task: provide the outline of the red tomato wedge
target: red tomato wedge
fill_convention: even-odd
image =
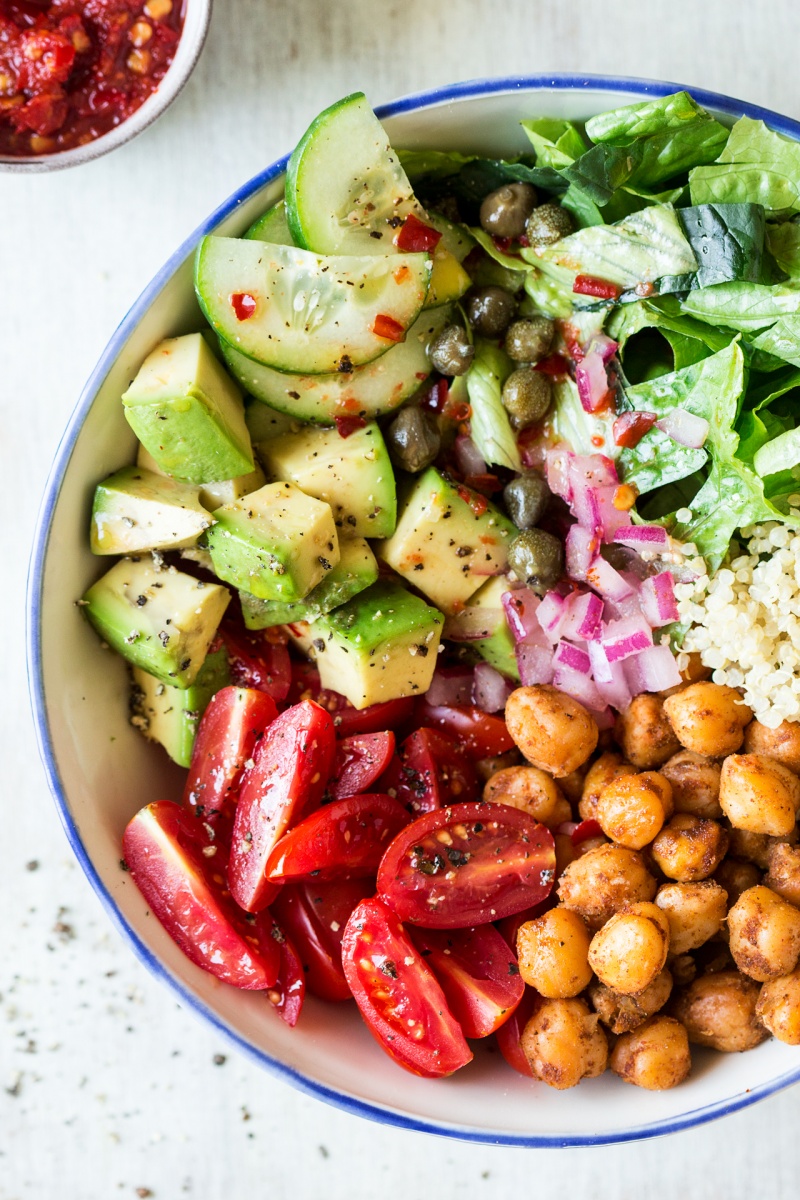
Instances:
[[[440,983],[451,1011],[459,1022],[466,1038],[483,1038],[496,1031],[512,1014],[522,998],[525,985],[520,976],[516,957],[500,933],[490,924],[471,929],[442,931],[415,929],[411,937]]]
[[[377,892],[393,908],[401,920],[429,928],[463,928],[490,923],[538,903],[550,894],[555,876],[554,840],[549,830],[522,811],[501,804],[464,803],[418,817],[396,837],[384,855],[378,871]]]
[[[444,994],[434,975],[410,940],[396,914],[377,897],[359,903],[348,921],[342,944],[342,959],[344,974],[369,1030],[387,1054],[408,1071],[426,1077],[448,1076],[471,1060],[473,1056],[458,1023],[448,1007]]]
[[[313,699],[333,715],[334,723],[338,735],[345,738],[358,734],[375,733],[397,728],[412,718],[416,701],[412,696],[379,703],[360,710],[355,709],[344,696],[334,691],[321,688],[319,674],[310,663],[294,661],[292,665],[293,671],[289,700],[293,703],[301,699]]]
[[[232,680],[239,686],[263,691],[279,702],[285,700],[289,692],[291,681],[291,662],[286,644],[271,639],[268,631],[248,631],[236,613],[228,611],[219,628],[218,634],[227,652]]]
[[[226,810],[232,812],[236,801],[239,781],[246,763],[251,759],[257,742],[278,714],[274,699],[263,691],[229,686],[214,694],[200,722],[182,800],[198,817],[211,818]]]
[[[466,752],[476,759],[498,756],[514,748],[514,743],[502,718],[485,713],[475,706],[430,705],[423,700],[417,704],[415,715],[419,724],[444,730],[453,736]]]
[[[506,1062],[518,1073],[529,1078],[533,1078],[533,1073],[521,1047],[521,1037],[525,1027],[535,1010],[538,1000],[538,993],[532,988],[526,986],[523,995],[518,1005],[507,1021],[496,1030],[495,1036],[498,1047]]]
[[[143,808],[128,824],[123,839],[123,852],[133,880],[168,933],[192,961],[226,983],[245,989],[264,989],[273,986],[279,971],[279,949],[274,939],[260,936],[233,904],[226,886],[224,852],[210,840],[202,822],[173,801],[160,801]]]
[[[372,892],[372,884],[361,880],[335,883],[309,883],[289,884],[282,889],[273,906],[274,911],[290,938],[299,958],[308,990],[322,999],[335,1002],[351,999],[351,992],[342,967],[341,944],[347,922],[356,905]]]
[[[395,737],[393,732],[385,731],[358,735],[344,739],[338,744],[336,758],[335,775],[329,789],[334,798],[338,799],[369,791],[388,766],[395,749]]]
[[[270,913],[265,911],[257,917],[256,926],[261,936],[272,938],[278,947],[280,964],[276,981],[267,991],[267,997],[276,1009],[283,1020],[291,1027],[295,1026],[303,1006],[306,988],[303,964],[293,943],[285,931],[272,917]]]
[[[397,800],[383,794],[360,794],[329,803],[288,831],[275,845],[266,866],[267,879],[276,883],[288,880],[314,877],[327,880],[374,876],[384,852],[392,840],[409,821],[409,813]]]
[[[381,782],[381,786],[392,793],[416,815],[429,812],[452,803],[477,800],[479,793],[479,782],[473,763],[460,747],[456,739],[441,731],[423,728],[415,731],[403,743]]]
[[[267,861],[277,841],[294,822],[319,804],[331,773],[335,751],[335,738],[331,716],[313,702],[304,701],[283,712],[269,727],[255,750],[252,765],[243,774],[234,822],[228,876],[231,893],[238,904],[248,912],[257,912],[268,905],[275,893],[266,876]]]

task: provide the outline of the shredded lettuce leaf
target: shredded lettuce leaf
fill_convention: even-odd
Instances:
[[[612,432],[614,414],[606,412],[594,414],[586,412],[581,404],[576,384],[570,377],[556,381],[553,387],[553,403],[545,424],[547,436],[554,443],[562,441],[568,444],[576,454],[583,455],[597,454],[598,450],[614,460],[619,454],[619,449],[614,442]]]
[[[783,218],[800,211],[800,144],[771,131],[763,122],[743,117],[734,124],[727,142],[715,164],[698,166],[689,173],[692,204],[713,203],[755,203],[763,205],[769,218]]]
[[[742,332],[757,332],[775,323],[779,318],[788,314],[800,312],[800,284],[770,285],[741,282],[730,282],[690,292],[683,300],[681,308],[684,313],[710,324],[727,327]]]
[[[486,463],[506,467],[519,473],[522,467],[516,439],[501,399],[502,386],[514,366],[506,354],[490,341],[478,340],[475,345],[475,358],[465,377],[471,410],[471,437]]]

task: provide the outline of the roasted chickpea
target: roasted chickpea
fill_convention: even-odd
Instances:
[[[579,857],[579,850],[573,843],[571,838],[568,834],[557,832],[553,833],[556,859],[555,877],[557,881],[569,865]]]
[[[775,729],[771,729],[754,719],[746,728],[744,740],[745,753],[766,755],[776,759],[793,772],[800,774],[800,723],[785,721]]]
[[[784,845],[795,846],[798,841],[798,831],[795,825],[791,831],[782,837],[772,837],[765,834],[751,832],[737,828],[731,828],[730,833],[729,854],[734,857],[754,864],[763,870],[768,869],[770,853],[775,845]]]
[[[743,862],[729,856],[724,859],[715,872],[713,878],[727,892],[727,902],[729,907],[735,903],[743,892],[761,882],[761,873],[752,862]],[[733,838],[730,840],[732,849]]]
[[[700,654],[696,652],[690,652],[687,656],[688,661],[680,673],[684,683],[689,684],[709,679],[712,674],[712,669],[704,665]]]
[[[624,761],[621,755],[613,752],[602,753],[586,773],[580,796],[579,813],[582,820],[597,819],[597,801],[602,790],[613,781],[622,777],[636,774],[637,770],[633,765]]]
[[[587,765],[583,764],[582,766],[565,776],[559,777],[559,785],[561,789],[567,797],[571,804],[577,804],[581,797],[587,772]]]
[[[644,772],[640,774],[623,776],[613,780],[604,787],[599,796],[596,807],[596,817],[606,835],[617,843],[635,850],[641,849],[653,841],[672,811],[672,796],[670,784],[664,777],[656,772]]]
[[[598,738],[598,727],[589,713],[579,702],[549,686],[542,685],[533,687],[521,687],[512,692],[506,703],[505,717],[510,735],[529,762],[557,778],[568,775],[582,765],[595,749]]]
[[[727,919],[730,951],[739,970],[752,978],[762,982],[788,974],[795,969],[800,953],[800,910],[763,885],[757,885],[743,893],[728,913]]]
[[[739,693],[733,688],[703,680],[689,686],[664,700],[664,710],[679,741],[687,749],[704,756],[719,757],[735,753],[742,744],[745,727],[752,718],[752,712],[743,702]]]
[[[670,970],[666,968],[643,991],[635,995],[628,995],[617,992],[596,979],[589,987],[589,996],[593,1006],[603,1022],[616,1035],[628,1032],[636,1028],[665,1005],[672,991],[673,979]]]
[[[516,747],[502,755],[480,759],[475,762],[476,770],[480,781],[485,784],[498,772],[519,765],[523,759]]]
[[[640,854],[624,847],[605,844],[585,853],[567,866],[558,883],[558,896],[564,906],[578,912],[592,929],[599,929],[620,909],[635,902],[652,900],[656,892],[656,880],[648,871]]]
[[[591,1078],[602,1074],[607,1065],[608,1049],[606,1038],[598,1018],[582,999],[542,999],[521,1035],[521,1047],[535,1077],[552,1087],[561,1090],[574,1086],[583,1078]]]
[[[674,957],[670,961],[670,972],[672,976],[674,987],[685,987],[695,979],[697,972],[697,964],[693,954],[686,953]]]
[[[644,693],[635,697],[627,709],[619,714],[614,731],[616,740],[627,760],[640,769],[651,769],[658,768],[680,749],[680,745],[665,714],[664,701],[657,696]]]
[[[796,970],[786,976],[765,982],[761,988],[756,1007],[756,1015],[769,1032],[780,1041],[790,1045],[800,1045],[800,970]]]
[[[483,799],[489,802],[502,803],[525,811],[536,820],[546,824],[557,824],[571,820],[571,810],[568,802],[551,776],[537,767],[529,766],[516,766],[497,772],[486,784],[483,791]]]
[[[691,1069],[691,1058],[687,1031],[679,1021],[669,1016],[659,1015],[650,1019],[634,1031],[621,1036],[614,1047],[609,1062],[611,1069],[625,1082],[651,1090],[665,1090],[676,1086],[686,1079]]]
[[[785,766],[773,758],[759,754],[730,754],[722,765],[720,789],[720,805],[733,826],[750,832],[778,836],[788,835],[794,828],[800,801],[800,779]]]
[[[768,870],[763,880],[764,884],[785,900],[800,908],[800,849],[782,842],[772,843],[768,856]]]
[[[735,965],[727,943],[722,940],[714,940],[706,943],[692,954],[696,965],[698,974],[713,974],[725,971],[735,970]]]
[[[698,818],[685,812],[674,815],[653,841],[650,851],[653,861],[668,878],[683,882],[695,882],[708,878],[715,870],[726,854],[728,846],[728,834],[717,822]]]
[[[589,947],[589,964],[601,982],[616,991],[626,994],[636,994],[648,987],[664,967],[669,947],[669,924],[663,912],[653,903],[641,902],[621,908],[594,936]]]
[[[670,953],[678,955],[700,947],[720,930],[727,911],[727,893],[717,882],[708,880],[694,883],[671,883],[662,886],[656,894],[655,903],[666,915],[670,932]]]
[[[759,994],[759,984],[734,970],[725,970],[717,973],[704,975],[696,979],[674,999],[670,1007],[673,1015],[686,1027],[690,1042],[725,1052],[732,1052],[748,1050],[760,1044],[767,1036],[766,1030],[760,1025],[756,1016],[756,1005]]]
[[[590,933],[585,923],[578,913],[562,907],[558,907],[520,926],[517,936],[517,952],[521,977],[543,996],[549,998],[569,998],[575,996],[588,985],[592,977],[592,971],[588,964]]]
[[[662,774],[668,779],[672,787],[675,812],[687,812],[702,818],[715,819],[723,816],[719,800],[721,766],[713,760],[686,750],[681,750],[670,758],[661,769]]]

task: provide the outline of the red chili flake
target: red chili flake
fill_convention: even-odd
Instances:
[[[636,412],[628,411],[617,417],[613,424],[612,431],[615,445],[626,448],[634,448],[654,425],[657,419],[657,415],[649,412]]]
[[[335,416],[334,421],[337,431],[342,438],[347,438],[356,431],[365,427],[367,423],[363,416],[358,415],[354,416]]]
[[[240,322],[250,319],[254,314],[256,310],[257,304],[255,297],[248,293],[235,293],[230,295],[230,302],[237,318]]]
[[[400,342],[404,340],[405,336],[405,330],[403,326],[392,317],[386,314],[381,313],[377,315],[373,324],[372,331],[376,336],[395,342]]]
[[[421,221],[412,213],[407,218],[394,239],[398,248],[407,252],[429,252],[435,249],[442,236],[439,231]]]
[[[430,389],[422,402],[422,406],[437,414],[442,412],[447,403],[449,391],[449,386],[447,380],[443,378],[435,382]]]
[[[573,293],[591,296],[603,299],[611,299],[616,300],[623,290],[616,284],[600,278],[588,275],[578,274],[573,284]]]
[[[457,494],[464,502],[468,504],[477,517],[484,514],[488,508],[488,502],[485,497],[471,490],[465,486],[459,485],[457,488]]]
[[[552,377],[567,376],[569,373],[569,364],[566,358],[560,354],[552,354],[539,361],[535,366],[535,370]]]

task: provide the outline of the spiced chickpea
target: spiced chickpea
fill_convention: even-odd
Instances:
[[[580,914],[562,907],[557,907],[542,915],[521,925],[517,935],[517,952],[520,976],[546,998],[573,998],[588,985],[592,977],[592,971],[588,964],[590,933]]]
[[[664,711],[681,745],[695,753],[711,757],[733,754],[742,744],[745,727],[752,718],[752,712],[743,702],[739,693],[733,688],[708,681],[702,681],[691,685],[664,700]]]
[[[761,983],[788,974],[796,968],[800,953],[800,910],[763,885],[757,885],[743,893],[728,913],[727,919],[730,951],[739,970]]]
[[[501,755],[476,760],[475,766],[479,779],[484,784],[497,773],[503,770],[519,765],[522,761],[522,757],[518,750],[515,748]]]
[[[529,762],[557,778],[571,774],[587,760],[597,745],[599,731],[596,723],[588,711],[579,702],[549,686],[542,685],[534,687],[521,687],[512,692],[506,703],[505,718],[510,735]]]
[[[724,859],[715,872],[713,878],[727,892],[727,902],[729,907],[735,903],[743,892],[761,882],[761,871],[751,862],[743,862],[729,856]],[[731,849],[733,840],[731,837]]]
[[[663,912],[654,903],[642,902],[626,906],[615,914],[594,936],[589,947],[589,964],[601,982],[616,991],[626,994],[637,994],[647,988],[664,968],[669,946],[669,924]]]
[[[787,975],[764,983],[760,991],[756,1007],[756,1015],[768,1031],[780,1041],[790,1045],[800,1045],[800,970],[796,970]]]
[[[682,882],[695,882],[708,878],[715,870],[724,857],[728,846],[728,833],[715,821],[701,819],[686,813],[679,813],[674,815],[657,836],[650,847],[650,853],[655,864],[668,878]]]
[[[635,995],[628,995],[615,991],[596,979],[589,987],[589,995],[592,1005],[604,1024],[616,1035],[628,1032],[636,1028],[665,1005],[671,993],[673,985],[673,978],[669,969],[664,968],[643,991]]]
[[[744,740],[744,752],[766,755],[776,759],[793,772],[800,774],[800,723],[785,721],[772,730],[757,720],[753,720],[746,728]]]
[[[633,699],[629,707],[619,714],[615,726],[615,738],[622,750],[625,759],[638,768],[650,770],[659,767],[680,749],[680,744],[666,716],[663,700],[656,695],[643,693]]]
[[[653,841],[667,819],[672,813],[672,792],[670,784],[662,774],[648,770],[639,774],[622,776],[613,780],[604,787],[598,798],[596,806],[596,818],[606,835],[619,844],[638,851]]]
[[[777,760],[761,754],[730,754],[722,764],[720,787],[720,803],[725,815],[735,827],[751,832],[781,837],[789,834],[794,828],[800,803],[800,778]]]
[[[720,764],[711,759],[687,750],[681,750],[670,758],[661,768],[661,772],[671,783],[675,812],[687,812],[702,818],[715,819],[723,816],[719,801],[720,779]]]
[[[584,779],[578,809],[581,820],[596,819],[597,801],[602,790],[615,779],[637,773],[637,768],[623,759],[621,755],[613,752],[607,752],[602,754],[590,767]]]
[[[670,971],[675,987],[685,987],[693,981],[697,974],[697,964],[693,954],[685,953],[670,959]]]
[[[781,837],[772,837],[765,834],[751,832],[734,827],[730,829],[729,855],[754,864],[762,870],[767,870],[769,863],[769,857],[774,846],[784,844],[790,846],[796,845],[798,841],[798,832],[797,827],[793,826],[792,831]]]
[[[558,881],[568,866],[579,857],[579,848],[573,844],[571,836],[565,833],[554,832],[553,836],[554,840],[556,863],[555,876]]]
[[[583,1078],[590,1078],[600,1075],[606,1068],[608,1057],[607,1041],[597,1015],[591,1012],[585,1000],[575,999],[542,999],[525,1027],[521,1037],[521,1048],[530,1066],[534,1077],[559,1090],[575,1086]]]
[[[499,771],[490,778],[483,789],[483,799],[489,802],[506,804],[526,812],[536,820],[546,824],[556,824],[571,820],[571,810],[569,805],[555,781],[544,771],[532,766],[515,766]]]
[[[580,800],[582,795],[585,779],[587,772],[587,764],[584,764],[568,775],[559,777],[559,786],[571,804],[577,804]]]
[[[681,671],[681,676],[684,683],[690,684],[709,679],[712,674],[712,669],[703,664],[700,654],[696,652],[690,652],[687,656],[688,661]]]
[[[764,885],[770,888],[784,899],[800,908],[800,849],[783,842],[775,842],[770,848],[767,859],[768,869],[763,881]]]
[[[768,1035],[756,1017],[756,1005],[760,991],[758,983],[734,970],[724,970],[719,972],[700,976],[674,998],[670,1006],[671,1012],[686,1028],[690,1042],[725,1052],[734,1052],[748,1050],[760,1044]]]
[[[686,1079],[692,1069],[688,1035],[684,1026],[675,1018],[664,1015],[658,1015],[651,1018],[632,1032],[626,1033],[619,1038],[610,1055],[609,1066],[623,1081],[650,1090],[665,1090],[676,1086]]]
[[[624,847],[604,844],[583,854],[568,865],[561,876],[557,886],[558,897],[564,906],[579,913],[591,929],[599,929],[623,906],[641,901],[650,901],[656,893],[656,880],[648,870],[640,854]]]
[[[716,881],[707,880],[699,882],[665,884],[659,889],[654,902],[667,916],[670,934],[670,953],[678,955],[698,948],[719,932],[727,910],[727,893]]]

